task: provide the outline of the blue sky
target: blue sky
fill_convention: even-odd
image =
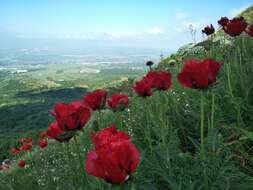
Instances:
[[[245,8],[253,3],[252,0],[160,0],[2,0],[0,3],[0,30],[13,36],[18,39],[27,39],[31,40],[42,39],[46,40],[51,39],[81,41],[88,43],[100,44],[119,46],[169,48],[174,49],[192,40],[188,28],[191,23],[197,30],[198,39],[200,39],[200,29],[207,24],[211,23],[215,24],[218,18],[222,16],[232,17]]]

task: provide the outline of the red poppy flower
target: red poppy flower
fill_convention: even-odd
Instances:
[[[100,90],[96,90],[87,94],[84,98],[84,104],[91,108],[91,109],[95,111],[95,110],[99,110],[104,108],[106,101],[107,96],[107,92],[105,90],[99,89]]]
[[[106,128],[103,129],[92,135],[92,139],[93,143],[97,149],[104,146],[112,142],[114,142],[126,140],[131,140],[129,135],[124,132],[120,131],[118,131],[116,125],[111,125],[110,127]]]
[[[230,20],[226,17],[221,17],[219,21],[218,22],[219,25],[223,27],[225,27],[229,21]]]
[[[202,31],[202,33],[204,33],[208,36],[214,33],[215,31],[215,29],[212,24],[210,26],[206,26]]]
[[[90,118],[91,115],[90,110],[90,109],[86,107],[79,101],[75,101],[71,103],[70,104],[58,103],[55,105],[54,112],[53,114],[60,128],[65,131],[69,131],[80,130],[83,128]]]
[[[46,148],[48,146],[48,142],[46,140],[42,139],[41,139],[38,144],[40,148]]]
[[[229,21],[224,28],[223,28],[226,33],[233,37],[240,35],[246,28],[247,26],[247,24],[244,18],[242,17],[238,17],[240,18],[235,18],[231,20],[229,20]]]
[[[134,90],[138,95],[143,97],[152,96],[152,85],[151,81],[148,80],[144,78],[144,79],[141,80],[135,83],[135,85],[133,87]]]
[[[24,168],[26,164],[24,160],[20,160],[18,163],[18,165],[20,168]]]
[[[13,148],[12,147],[11,152],[13,155],[17,155],[22,151],[18,148]]]
[[[217,75],[220,69],[221,65],[220,63],[214,60],[210,59],[207,59],[202,61],[196,60],[191,60],[187,61],[178,76],[178,80],[181,84],[183,86],[190,88],[199,89],[203,89],[214,83],[216,80]]]
[[[20,150],[24,151],[29,150],[32,148],[32,143],[25,143],[27,144],[23,144],[20,148]]]
[[[102,139],[103,143],[97,142],[97,146],[101,144],[104,146],[99,146],[94,150],[89,151],[87,155],[86,166],[86,172],[91,175],[101,178],[109,182],[114,184],[118,184],[123,183],[129,179],[131,173],[135,172],[140,162],[140,154],[138,150],[128,137],[127,133],[123,138],[119,137],[114,138],[119,132],[115,131],[115,128],[110,128],[107,130],[105,130],[98,135],[101,136],[97,139]],[[123,133],[119,136],[123,135],[124,132],[120,132]]]
[[[117,110],[121,111],[125,109],[128,105],[129,103],[129,99],[127,95],[123,94],[113,94],[110,99],[107,100],[108,106],[115,111]]]
[[[20,137],[19,142],[23,144],[26,143],[32,143],[33,141],[34,140],[30,137],[26,138],[21,138]]]
[[[51,123],[49,127],[46,132],[47,132],[47,137],[53,139],[54,139],[60,142],[67,142],[73,137],[74,133],[72,132],[66,132],[64,131],[60,128],[59,127],[57,122],[53,122],[55,123]]]
[[[152,88],[155,88],[159,90],[167,90],[171,87],[172,83],[172,77],[170,73],[166,71],[150,71],[144,78],[152,83]]]
[[[249,26],[248,27],[245,31],[249,36],[253,37],[253,24],[252,24]]]

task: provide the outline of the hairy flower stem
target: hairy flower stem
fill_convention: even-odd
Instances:
[[[234,97],[232,89],[231,81],[230,72],[230,64],[228,63],[226,64],[227,72],[227,76],[229,91],[232,98]]]
[[[66,144],[65,142],[66,146],[66,149],[64,145],[63,148],[63,149],[67,150],[66,151],[68,161],[68,165],[69,169],[71,172],[71,174],[74,186],[77,187],[76,180],[75,176],[77,176],[72,172],[75,172],[75,170],[72,165],[71,158],[71,153],[69,145],[68,141]]]
[[[213,91],[212,93],[212,101],[211,114],[211,130],[213,130],[214,126],[214,118],[215,104],[215,95]]]
[[[201,144],[201,158],[204,159],[205,159],[205,155],[204,144],[204,93],[205,92],[201,91],[201,107],[200,122],[200,128]]]
[[[147,133],[149,134],[145,135],[145,139],[146,138],[149,145],[150,151],[151,151],[151,155],[153,154],[152,143],[151,127],[150,124],[149,119],[151,118],[151,114],[149,109],[148,102],[147,100],[144,100],[143,113],[147,113],[145,112],[149,113],[144,115],[147,126]]]
[[[87,189],[90,189],[89,181],[88,180],[86,174],[84,170],[84,166],[83,162],[84,162],[82,159],[81,155],[80,146],[79,147],[78,141],[76,137],[77,136],[74,136],[74,140],[77,154],[78,154],[79,164],[80,168],[80,172],[83,174],[82,177],[83,181],[82,179],[84,189],[86,189],[86,185],[87,185]]]

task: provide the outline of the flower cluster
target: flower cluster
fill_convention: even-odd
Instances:
[[[136,82],[134,86],[133,87],[134,91],[140,96],[145,97],[154,95],[153,94],[152,89],[160,90],[164,91],[169,89],[171,87],[172,83],[172,77],[170,73],[166,71],[149,71],[146,76],[143,77],[140,81]]]
[[[31,149],[33,145],[33,139],[30,137],[26,137],[28,138],[21,138],[17,141],[21,144],[20,145],[19,147],[15,147],[11,149],[11,153],[15,156],[21,154],[19,153],[27,151]],[[18,166],[22,168],[26,167],[25,166],[25,162],[24,160],[20,160],[18,163]]]
[[[236,17],[232,19],[230,19],[226,17],[221,17],[219,21],[218,19],[218,23],[222,28],[225,33],[232,37],[234,37],[238,36],[244,32],[246,32],[249,36],[253,37],[253,24],[249,25],[248,24],[244,18],[244,17],[240,16],[242,17]],[[212,24],[210,25],[205,27],[202,31],[202,33],[206,34],[208,36],[214,33],[215,33],[215,29]]]
[[[242,17],[236,17],[232,19],[231,20],[226,17],[221,17],[218,23],[222,28],[224,31],[226,33],[232,37],[234,37],[238,36],[244,32],[245,32],[250,36],[252,37],[253,35],[253,24],[249,25],[248,24],[244,18],[244,17],[240,16]]]

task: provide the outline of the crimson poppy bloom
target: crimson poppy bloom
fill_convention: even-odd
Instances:
[[[48,146],[48,142],[46,140],[42,139],[41,139],[38,144],[39,147],[42,148],[46,148]]]
[[[17,155],[22,151],[18,148],[13,148],[12,147],[11,152],[13,155]]]
[[[150,71],[144,78],[148,80],[152,83],[152,88],[155,88],[159,90],[167,90],[171,87],[172,83],[172,77],[170,73],[166,71]]]
[[[115,111],[119,110],[120,111],[124,110],[128,105],[129,103],[129,99],[127,95],[123,94],[113,94],[110,99],[107,100],[107,103],[109,107]]]
[[[26,164],[24,160],[20,160],[18,163],[18,165],[20,168],[24,168]]]
[[[247,25],[247,24],[244,18],[242,17],[238,17],[240,18],[235,18],[231,20],[229,20],[229,21],[223,29],[224,29],[225,33],[229,34],[232,37],[238,36],[246,29]]]
[[[220,63],[214,60],[210,59],[206,59],[202,61],[196,60],[190,60],[185,63],[183,68],[179,74],[178,76],[178,80],[181,85],[185,87],[197,89],[203,89],[214,83],[216,80],[217,75],[220,69],[221,65]]]
[[[23,144],[20,148],[21,152],[22,151],[30,150],[32,147],[32,143],[25,143],[27,144]]]
[[[71,131],[80,130],[83,128],[90,118],[91,115],[90,110],[90,109],[86,107],[79,101],[74,101],[69,104],[61,103],[57,103],[54,108],[53,116],[55,117],[59,127],[60,128],[64,131]]]
[[[114,142],[126,140],[131,140],[130,136],[124,132],[120,131],[118,131],[116,125],[110,125],[112,126],[103,129],[92,135],[92,141],[95,146],[96,149],[104,146],[112,142]]]
[[[96,90],[87,94],[84,98],[84,104],[91,108],[91,109],[95,111],[95,110],[99,110],[104,108],[106,101],[107,96],[107,92],[105,90],[99,89],[100,90]]]
[[[215,29],[212,24],[210,25],[205,27],[202,31],[202,33],[204,33],[208,36],[214,33],[215,31]]]
[[[118,132],[115,127],[111,127],[100,132],[96,134],[97,135],[96,149],[88,152],[87,157],[85,170],[89,174],[103,179],[110,183],[117,184],[123,183],[128,180],[131,174],[135,172],[140,162],[140,154],[138,150],[135,145],[131,141],[129,136],[123,132]]]
[[[151,81],[144,78],[144,79],[141,80],[135,83],[135,85],[133,87],[134,91],[140,96],[144,97],[151,96],[153,95],[152,90],[152,83]]]
[[[62,130],[59,126],[57,122],[54,122],[50,124],[49,127],[46,132],[47,132],[47,137],[53,139],[54,139],[60,142],[67,142],[73,137],[74,133],[72,132],[66,132]]]
[[[229,21],[230,20],[226,17],[221,17],[219,21],[218,22],[219,25],[223,27],[225,27]]]
[[[248,27],[245,31],[249,36],[253,37],[253,24],[252,24],[249,26]]]

